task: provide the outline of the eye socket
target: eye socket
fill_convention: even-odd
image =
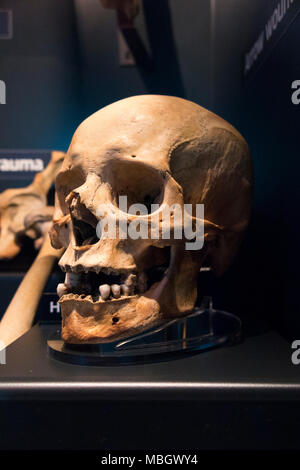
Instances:
[[[161,204],[163,197],[164,180],[161,172],[155,168],[143,162],[134,161],[120,161],[111,163],[110,169],[113,176],[112,190],[116,204],[119,205],[119,200],[120,196],[127,196],[127,210],[134,204],[142,204],[146,209],[148,214],[157,208],[150,207],[155,204]]]
[[[137,204],[145,207],[147,213],[149,214],[158,208],[152,206],[155,205],[159,205],[161,202],[161,188],[154,192],[143,194],[141,192],[137,191],[133,188],[131,189],[127,187],[118,191],[117,204],[119,204],[119,196],[127,196],[127,212],[131,213],[130,207]],[[142,213],[136,215],[143,215]]]

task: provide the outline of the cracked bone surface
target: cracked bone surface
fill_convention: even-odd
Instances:
[[[77,285],[59,287],[62,318],[62,338],[69,343],[91,343],[108,342],[125,338],[189,313],[196,302],[198,273],[202,266],[209,266],[216,275],[222,274],[230,264],[236,252],[250,215],[252,184],[252,163],[247,143],[235,128],[221,118],[192,102],[170,96],[142,95],[125,99],[103,108],[84,121],[75,132],[67,155],[56,179],[56,203],[51,236],[53,247],[66,249],[59,263],[64,272],[79,274]],[[122,224],[125,210],[118,207],[119,197],[126,195],[128,206],[141,203],[154,214],[135,214],[131,211],[126,212],[127,222],[142,223],[155,216],[158,237],[147,238],[121,237],[118,232],[115,238],[96,237],[96,226],[103,216],[97,211],[101,204],[110,204],[114,209],[114,217]],[[204,204],[204,243],[201,249],[188,250],[185,239],[176,237],[176,229],[181,228],[182,222],[165,216],[163,208],[174,204],[182,208],[184,204]],[[190,220],[197,220],[193,214]]]
[[[47,206],[47,194],[54,181],[56,175],[65,155],[64,152],[52,151],[50,161],[45,169],[36,175],[32,183],[28,186],[24,188],[7,189],[0,194],[0,259],[10,259],[17,255],[21,250],[21,237],[25,235],[35,240],[35,245],[37,249],[42,245],[44,238],[50,227],[53,213],[53,207]]]

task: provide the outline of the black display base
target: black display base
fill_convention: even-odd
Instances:
[[[172,320],[165,324],[132,337],[126,339],[108,343],[88,344],[69,344],[61,340],[60,331],[56,332],[53,338],[48,340],[48,354],[53,358],[68,363],[80,365],[105,365],[155,361],[164,359],[169,360],[190,352],[198,352],[213,348],[228,343],[232,345],[241,339],[241,323],[238,317],[229,313],[213,309],[211,300],[206,308],[196,308],[187,316]]]
[[[0,444],[0,449],[149,449],[157,451],[164,449],[300,449],[299,433],[300,411],[300,366],[293,365],[291,361],[292,348],[274,330],[246,338],[239,344],[181,356],[171,361],[163,360],[146,364],[129,364],[125,366],[83,367],[52,360],[47,353],[47,341],[58,330],[59,325],[37,325],[7,349],[6,364],[0,365],[0,419],[2,430]]]

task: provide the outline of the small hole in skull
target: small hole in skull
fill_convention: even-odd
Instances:
[[[136,155],[131,155],[132,158],[136,158]]]

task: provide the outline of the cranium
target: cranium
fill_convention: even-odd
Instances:
[[[51,236],[53,246],[67,248],[59,263],[66,274],[65,283],[58,286],[62,316],[62,338],[69,343],[93,343],[108,342],[130,336],[177,317],[185,315],[193,309],[197,294],[197,279],[199,270],[205,262],[218,276],[228,267],[239,245],[242,233],[249,220],[252,183],[252,167],[248,146],[240,134],[224,120],[194,103],[183,99],[166,96],[145,95],[128,98],[107,106],[85,120],[77,130],[56,180],[56,203]],[[170,235],[168,239],[97,238],[94,229],[102,216],[97,210],[101,204],[111,203],[115,209],[116,221],[125,215],[118,207],[118,198],[122,195],[128,196],[128,205],[135,203],[157,203],[156,215],[160,232],[169,223]],[[204,246],[197,251],[186,249],[185,240],[174,237],[175,221],[165,219],[161,208],[165,205],[204,204]],[[148,216],[127,214],[128,219],[137,221]]]
[[[49,230],[52,218],[53,208],[47,205],[47,194],[54,181],[58,169],[61,164],[65,154],[63,152],[53,151],[51,155],[51,159],[45,170],[37,174],[31,184],[24,188],[14,188],[3,191],[0,195],[0,259],[10,259],[17,255],[21,249],[20,241],[22,236],[26,235],[35,240],[36,249],[40,246],[44,234]]]

